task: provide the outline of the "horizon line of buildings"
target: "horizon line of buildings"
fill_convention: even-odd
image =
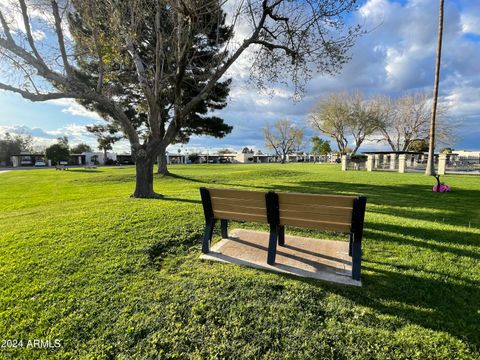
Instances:
[[[255,152],[210,153],[207,151],[203,153],[173,153],[167,152],[167,164],[189,164],[194,163],[198,164],[209,163],[236,163],[240,164],[257,163],[276,163],[281,162],[281,157],[275,154],[264,154],[259,151]],[[115,152],[107,152],[105,157],[105,152],[84,152],[80,154],[71,154],[67,164],[72,165],[82,165],[97,164],[95,165],[105,164],[134,165],[132,155],[127,153],[119,154]],[[285,162],[339,162],[341,155],[335,152],[325,155],[312,154],[300,151],[286,155]],[[53,164],[44,154],[36,153],[19,153],[21,154],[12,155],[11,160],[13,167],[34,166],[37,161],[44,161],[49,167]],[[451,153],[459,157],[475,157],[480,158],[480,151],[472,151],[461,150]],[[376,153],[390,154],[388,153],[396,153],[392,151],[384,151]],[[362,154],[370,154],[376,152],[366,152]]]

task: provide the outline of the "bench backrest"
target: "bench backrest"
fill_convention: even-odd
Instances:
[[[363,222],[363,210],[356,208],[360,198],[353,196],[306,194],[302,193],[263,192],[247,190],[208,188],[200,188],[206,218],[212,217],[216,219],[243,221],[252,221],[262,223],[274,222],[279,225],[286,225],[311,228],[321,230],[349,233],[354,231],[355,215],[359,215]]]
[[[352,216],[354,204],[356,197],[352,196],[326,195],[295,193],[277,193],[279,205],[279,219],[280,225],[286,225],[311,228],[321,230],[349,233],[352,227]]]
[[[253,221],[263,223],[267,223],[267,213],[265,197],[265,193],[256,191],[231,189],[206,189],[210,195],[210,199],[214,217],[218,219],[245,221]]]

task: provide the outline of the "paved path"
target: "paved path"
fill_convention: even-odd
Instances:
[[[0,173],[3,173],[11,171],[12,170],[0,170]]]

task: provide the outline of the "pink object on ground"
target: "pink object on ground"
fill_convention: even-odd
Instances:
[[[435,176],[435,177],[437,181],[437,185],[433,186],[432,191],[435,192],[450,192],[450,188],[448,185],[441,183],[440,182],[440,177],[439,175]]]
[[[449,186],[444,184],[440,184],[440,185],[439,189],[437,185],[433,186],[433,187],[432,191],[435,192],[450,192],[450,190]]]

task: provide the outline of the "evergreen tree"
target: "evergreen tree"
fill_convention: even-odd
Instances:
[[[119,128],[113,124],[109,124],[107,125],[99,125],[87,126],[87,131],[93,134],[97,137],[98,148],[104,152],[104,164],[106,164],[108,159],[107,158],[107,151],[112,149],[113,144],[122,139],[124,137],[118,132],[120,132]]]
[[[311,152],[315,154],[324,155],[326,155],[331,152],[331,150],[330,141],[322,139],[317,136],[315,136],[311,138],[313,145]]]
[[[68,138],[65,136],[57,139],[57,143],[50,146],[46,148],[45,154],[47,159],[51,160],[53,165],[58,165],[61,161],[69,162],[70,152],[68,145]]]
[[[79,143],[71,148],[70,150],[72,154],[81,154],[85,152],[92,152],[92,148],[87,144],[83,143]]]
[[[97,82],[101,68],[109,67],[115,75],[110,80],[110,92],[121,99],[124,111],[137,128],[145,127],[144,136],[148,137],[151,130],[148,118],[148,108],[144,93],[140,89],[135,65],[120,51],[115,37],[105,39],[100,43],[95,44],[92,35],[92,31],[98,31],[99,26],[106,34],[109,30],[107,22],[104,26],[97,24],[90,24],[92,18],[82,18],[78,16],[70,15],[70,27],[75,40],[77,54],[86,54],[78,57],[85,60],[79,62],[80,69],[91,74],[90,81]],[[178,87],[181,94],[182,107],[186,104],[201,91],[205,84],[202,80],[208,78],[212,70],[212,65],[217,63],[220,56],[226,56],[220,50],[233,35],[231,29],[225,25],[225,14],[220,8],[214,8],[204,14],[204,23],[210,23],[215,22],[219,27],[210,28],[208,32],[203,31],[193,34],[195,44],[189,50],[192,54],[190,63],[185,65],[188,69],[181,84],[175,84],[175,77],[170,77],[170,83],[164,85],[167,93],[161,106],[163,122],[161,132],[165,132],[168,125],[172,120],[173,115],[170,110],[175,106],[176,93],[170,90]],[[216,82],[211,93],[196,105],[183,121],[181,127],[172,143],[188,143],[192,135],[205,135],[221,138],[230,133],[233,127],[225,123],[223,119],[208,113],[214,110],[223,109],[227,104],[227,99],[230,89],[231,79]],[[108,123],[113,123],[115,116],[107,109],[96,103],[85,101],[80,101],[82,105],[99,113]],[[140,44],[155,44],[155,29],[145,25],[142,30]],[[139,53],[145,63],[155,63],[155,46],[145,46],[139,49]],[[106,52],[111,56],[107,59],[103,58],[101,63],[97,61],[92,62],[89,54],[96,51],[97,46],[107,48]],[[166,159],[166,149],[162,149],[158,157],[158,173],[168,175]],[[154,24],[155,13],[148,8],[143,8],[146,25]],[[164,73],[174,73],[176,64],[172,61],[165,64]],[[85,4],[77,3],[75,8],[89,7]],[[169,27],[174,26],[167,21],[162,26]],[[169,18],[165,17],[162,21]]]
[[[7,132],[2,138],[0,135],[0,166],[12,166],[11,155],[17,155],[24,151],[32,151],[32,139],[31,135],[13,135]]]

